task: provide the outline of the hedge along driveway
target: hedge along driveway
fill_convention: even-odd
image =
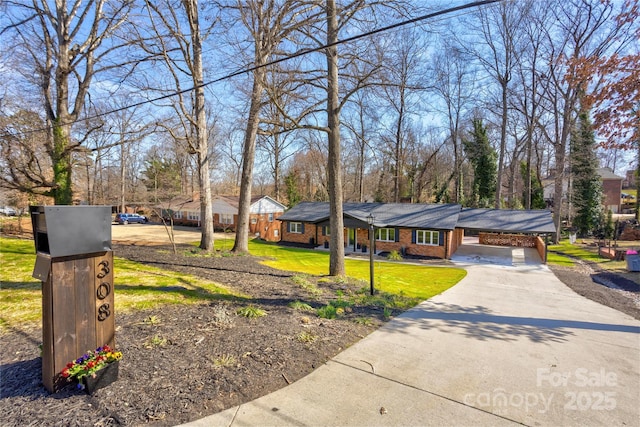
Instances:
[[[466,270],[458,268],[425,266],[395,262],[380,261],[374,260],[374,268],[375,288],[393,294],[402,294],[409,297],[425,300],[441,293],[456,284],[466,276]],[[263,264],[282,270],[298,272],[313,275],[327,275],[329,266],[329,256],[327,252],[280,246],[276,244],[252,240],[249,247],[251,255],[272,258],[263,262]],[[369,260],[345,259],[345,268],[348,276],[357,279],[369,282]]]

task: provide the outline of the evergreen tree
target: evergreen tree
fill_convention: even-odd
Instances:
[[[587,111],[581,110],[578,119],[578,126],[571,135],[571,167],[573,179],[573,198],[576,214],[573,224],[580,236],[586,236],[595,231],[602,226],[604,218],[602,181],[597,173],[598,161],[596,154],[596,142],[592,126]]]
[[[473,167],[474,172],[473,187],[473,197],[475,200],[471,204],[477,207],[490,207],[494,202],[496,192],[497,166],[497,154],[489,142],[486,131],[481,119],[474,119],[473,124],[472,141],[463,139],[463,143],[464,149]]]
[[[161,200],[168,200],[181,193],[181,177],[180,168],[177,162],[172,159],[168,159],[155,155],[151,155],[145,161],[145,168],[142,172],[143,176],[142,180],[147,189],[153,196],[154,203]]]
[[[303,199],[299,192],[299,181],[300,179],[298,170],[293,169],[284,177],[285,190],[288,202],[289,209],[299,203]]]
[[[532,174],[531,179],[531,209],[546,209],[546,203],[544,199],[544,190],[541,182],[539,178],[536,174]],[[523,181],[527,179],[527,163],[523,161],[520,164],[520,170]],[[526,188],[523,192],[522,201],[523,206],[526,206],[526,197],[527,199]]]

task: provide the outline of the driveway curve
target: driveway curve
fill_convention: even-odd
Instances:
[[[301,380],[285,388],[256,400],[188,424],[192,426],[229,426],[300,425],[321,426],[474,425],[484,426],[507,425],[637,425],[640,418],[640,322],[622,313],[577,295],[558,280],[545,265],[521,265],[517,266],[466,264],[468,275],[456,286],[397,317]]]

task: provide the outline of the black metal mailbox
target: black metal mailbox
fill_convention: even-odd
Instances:
[[[107,206],[31,206],[30,211],[37,257],[32,277],[46,282],[52,258],[97,253],[111,250],[111,208]]]
[[[107,206],[31,206],[30,211],[33,225],[34,237],[37,252],[47,254],[53,257],[57,257],[102,252],[111,250],[111,208]]]

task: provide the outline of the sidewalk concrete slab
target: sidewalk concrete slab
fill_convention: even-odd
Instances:
[[[299,381],[287,387],[255,401],[186,425],[193,427],[221,425],[232,426],[352,426],[449,425],[454,414],[458,425],[506,426],[514,424],[500,417],[465,406],[446,398],[357,369],[330,361],[306,377],[303,383]]]
[[[562,284],[545,266],[537,264],[518,267],[475,265],[466,266],[469,275],[456,286],[396,318],[296,383],[256,400],[185,425],[191,426],[338,425],[544,425],[637,425],[640,418],[640,322],[624,314],[581,297]]]

